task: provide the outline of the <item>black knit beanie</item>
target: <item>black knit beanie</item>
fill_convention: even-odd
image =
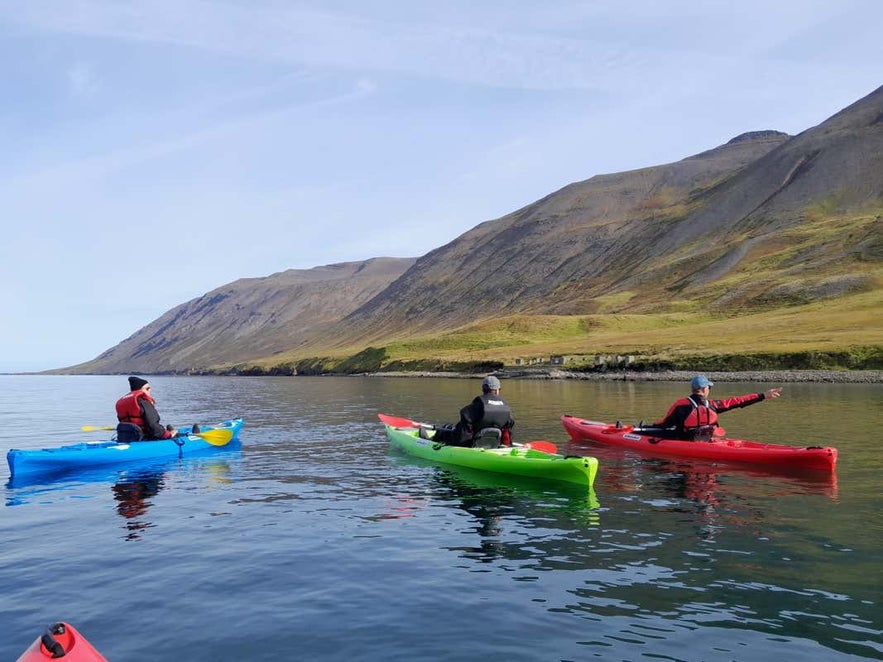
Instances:
[[[138,390],[148,383],[149,381],[136,376],[129,376],[128,379],[130,390],[133,391]]]

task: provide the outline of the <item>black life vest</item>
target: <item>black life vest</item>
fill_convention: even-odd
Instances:
[[[482,420],[477,423],[474,427],[475,433],[485,428],[496,428],[503,430],[507,428],[512,417],[511,409],[507,402],[500,396],[490,393],[479,396],[479,399],[483,402],[484,412]]]

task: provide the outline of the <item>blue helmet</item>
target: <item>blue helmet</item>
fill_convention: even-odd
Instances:
[[[706,387],[710,387],[714,385],[705,375],[698,375],[692,379],[691,384],[691,388],[694,390]]]

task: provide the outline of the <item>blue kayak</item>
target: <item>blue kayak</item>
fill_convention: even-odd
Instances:
[[[12,449],[7,452],[7,460],[12,477],[30,474],[61,472],[79,468],[147,460],[181,457],[223,446],[236,439],[243,424],[243,418],[238,418],[212,426],[200,426],[200,431],[194,434],[191,427],[179,428],[180,437],[174,439],[120,443],[112,441],[85,442],[45,449]]]

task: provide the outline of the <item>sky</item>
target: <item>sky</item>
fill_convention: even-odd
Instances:
[[[797,135],[883,85],[883,4],[877,0],[595,0],[301,0],[0,0],[0,273],[5,307],[0,323],[0,372],[25,372],[64,367],[93,359],[176,306],[235,280],[380,256],[417,257],[447,243],[483,221],[502,217],[571,183],[604,174],[669,163],[715,147],[746,131],[773,129]]]

